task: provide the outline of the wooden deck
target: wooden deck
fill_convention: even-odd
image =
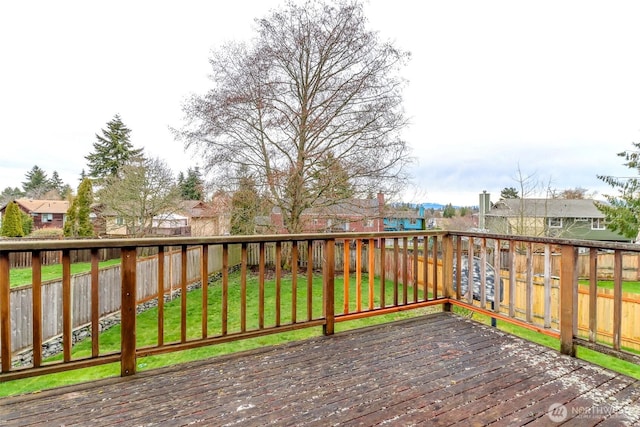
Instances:
[[[523,425],[612,426],[640,424],[640,381],[583,362],[449,313],[438,313],[420,318],[206,360],[137,374],[132,377],[111,379],[28,395],[0,399],[0,424],[4,426],[45,425],[216,425],[260,426],[265,425],[422,425],[507,426]],[[551,405],[562,405],[549,413]]]

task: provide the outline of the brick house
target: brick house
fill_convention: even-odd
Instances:
[[[384,194],[378,194],[376,198],[368,199],[349,199],[334,205],[322,207],[315,207],[304,210],[302,214],[303,233],[342,232],[375,232],[384,230],[383,220],[384,216]],[[268,221],[261,221],[260,226],[262,232],[273,232],[282,234],[287,232],[284,226],[283,217],[280,209],[276,207],[272,211]]]

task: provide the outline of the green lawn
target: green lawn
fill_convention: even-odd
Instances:
[[[322,335],[322,328],[306,328],[290,332],[285,332],[249,339],[138,359],[138,370],[142,371],[254,348]],[[0,396],[20,394],[119,375],[120,371],[119,363],[7,382],[0,389]],[[434,308],[403,311],[387,315],[336,323],[335,328],[336,332],[418,316]],[[157,307],[138,315],[136,335],[138,347],[157,344]],[[198,289],[188,293],[187,304],[187,334],[190,339],[199,337],[201,333],[202,290]],[[228,333],[240,331],[240,298],[239,273],[230,274],[228,320]],[[221,329],[221,282],[217,282],[208,289],[208,321],[209,335],[219,334]],[[180,340],[180,310],[181,302],[179,298],[165,304],[165,343]],[[247,282],[247,329],[255,329],[258,325],[258,277],[250,277]],[[281,286],[281,324],[290,323],[292,294],[290,278],[283,278]],[[275,325],[275,280],[265,282],[265,326]],[[106,331],[100,335],[100,352],[105,353],[120,350],[120,325]],[[307,318],[307,286],[306,277],[298,276],[296,314],[299,320]],[[322,282],[320,276],[313,279],[312,293],[314,317],[319,317],[322,312]],[[91,341],[86,341],[74,345],[73,358],[91,355]],[[336,278],[336,307],[342,307],[343,293],[343,280]],[[368,303],[368,277],[363,275],[362,307],[366,307]],[[388,281],[385,287],[385,298],[388,304],[393,301],[393,284]],[[355,308],[355,277],[350,282],[351,309]],[[379,282],[376,278],[375,284],[377,305],[379,296]],[[400,286],[398,299],[402,300],[402,287]],[[59,360],[63,356],[59,355],[49,360]],[[409,301],[412,299],[411,288]]]
[[[635,293],[640,294],[640,282],[636,281],[626,281],[622,282],[622,292]],[[614,289],[614,282],[611,280],[598,280],[598,287],[606,289]],[[579,280],[579,284],[584,285],[589,285],[589,280]]]
[[[32,282],[32,271],[31,267],[26,268],[10,269],[10,287],[16,287],[31,284]],[[43,282],[51,280],[60,279],[62,276],[62,265],[59,264],[42,266],[41,271]],[[91,270],[91,262],[84,262],[82,263],[75,263],[71,264],[71,274],[83,273]],[[112,260],[104,261],[99,263],[100,268],[103,268],[120,263],[120,259],[114,259]]]

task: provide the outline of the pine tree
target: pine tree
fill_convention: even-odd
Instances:
[[[198,166],[193,169],[189,168],[187,172],[186,178],[181,171],[178,177],[178,184],[180,189],[182,200],[203,200],[204,195],[203,192],[203,182]]]
[[[10,202],[7,206],[3,218],[2,222],[2,226],[0,230],[0,234],[5,237],[20,237],[24,236],[24,233],[22,225],[22,220],[21,211],[18,205],[14,202]]]
[[[25,175],[26,181],[22,182],[23,191],[27,197],[36,198],[41,198],[45,194],[52,189],[51,183],[47,176],[46,172],[36,165]]]
[[[93,145],[94,151],[85,157],[88,162],[89,172],[89,176],[98,180],[102,180],[108,177],[117,177],[120,170],[127,162],[136,157],[142,155],[142,149],[135,149],[130,141],[130,136],[131,130],[126,127],[117,113],[112,120],[107,123],[107,129],[102,129],[102,135],[95,134],[97,140]]]

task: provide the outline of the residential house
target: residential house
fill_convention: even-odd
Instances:
[[[14,200],[22,211],[29,215],[33,218],[33,229],[57,228],[61,229],[63,227],[67,211],[69,207],[69,202],[65,200],[39,200],[33,199],[22,198]],[[0,207],[0,218],[4,215],[7,205]]]
[[[207,203],[199,200],[186,200],[182,202],[180,212],[188,218],[191,231],[191,235],[196,237],[205,236],[226,235],[230,234],[230,213],[228,197],[221,195],[216,195],[211,202]]]
[[[425,230],[427,227],[424,207],[420,206],[417,210],[415,209],[387,207],[384,212],[383,225],[384,223],[384,231],[412,231]]]
[[[384,213],[384,197],[381,193],[376,198],[368,199],[350,199],[339,203],[305,209],[302,214],[301,218],[303,226],[301,232],[306,233],[339,232],[370,232],[383,231],[384,227],[383,221]],[[261,218],[261,231],[267,231],[279,233],[286,233],[282,213],[276,206],[272,211],[268,222]]]
[[[492,205],[487,203],[485,208],[480,211],[480,223],[484,219],[486,230],[490,232],[521,235],[556,237],[574,239],[604,241],[627,242],[631,240],[606,228],[605,215],[599,211],[592,199],[559,199],[517,198],[501,200]]]

